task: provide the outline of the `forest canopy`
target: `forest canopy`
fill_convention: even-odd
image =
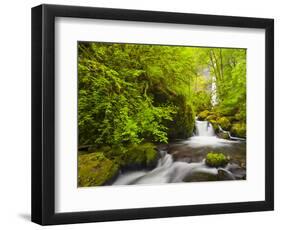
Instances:
[[[78,42],[78,114],[79,146],[92,146],[92,148],[99,148],[105,146],[125,148],[130,145],[149,142],[156,143],[167,143],[172,140],[189,138],[193,134],[195,119],[207,120],[212,123],[217,132],[219,132],[218,126],[230,132],[233,136],[246,137],[246,49],[172,46],[133,44],[123,44],[92,42]]]

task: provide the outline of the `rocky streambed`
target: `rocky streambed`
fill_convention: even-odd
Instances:
[[[157,165],[153,170],[138,170],[121,173],[114,183],[117,185],[140,184],[154,184],[165,183],[188,182],[214,181],[237,180],[242,180],[246,179],[246,141],[237,141],[221,139],[216,136],[211,126],[206,122],[197,123],[197,135],[194,136],[185,140],[180,140],[164,145],[159,145],[158,147],[159,157]],[[228,158],[228,163],[225,165],[217,167],[211,167],[206,164],[205,160],[208,153],[215,152],[223,153]]]

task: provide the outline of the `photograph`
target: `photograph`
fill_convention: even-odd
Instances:
[[[31,12],[31,179],[31,221],[41,225],[77,224],[82,223],[160,218],[185,217],[212,215],[238,213],[243,218],[249,219],[246,212],[274,211],[274,126],[274,18],[261,14],[253,15],[231,13],[207,14],[195,10],[163,11],[159,8],[150,8],[151,4],[144,10],[136,8],[124,8],[46,4],[33,6]],[[262,226],[269,225],[266,219]],[[255,220],[258,214],[251,214]],[[249,226],[254,222],[248,221]]]
[[[82,187],[174,183],[246,180],[246,122],[247,118],[246,109],[246,81],[247,52],[246,48],[180,46],[175,45],[113,43],[89,41],[77,41],[78,91],[78,139],[77,186]]]

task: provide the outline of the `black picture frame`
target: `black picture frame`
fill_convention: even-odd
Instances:
[[[85,7],[54,5],[41,5],[32,8],[32,207],[31,211],[33,222],[43,225],[63,224],[136,219],[201,215],[274,210],[274,205],[274,19],[238,17],[162,12],[101,8]],[[130,21],[164,23],[185,24],[253,28],[265,29],[265,90],[266,94],[265,115],[265,137],[265,201],[210,204],[181,206],[146,208],[79,212],[55,213],[55,90],[55,52],[54,41],[55,33],[54,26],[56,17],[120,20]]]

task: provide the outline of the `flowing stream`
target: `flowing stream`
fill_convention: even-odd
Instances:
[[[159,146],[159,159],[156,167],[152,170],[141,170],[122,172],[113,184],[117,185],[144,184],[158,184],[165,183],[186,182],[209,181],[245,179],[246,177],[246,145],[245,141],[239,140],[227,140],[218,138],[215,133],[211,123],[204,121],[196,121],[196,131],[194,136],[188,139],[175,142],[167,145]],[[222,152],[230,156],[231,161],[225,168],[212,168],[205,165],[205,158],[206,154],[211,151]]]

